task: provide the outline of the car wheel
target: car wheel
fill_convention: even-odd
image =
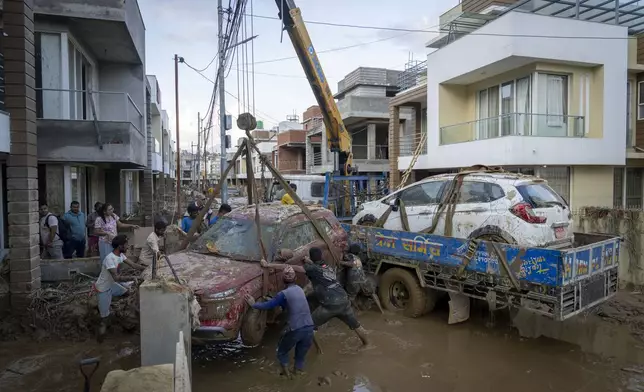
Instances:
[[[399,268],[393,268],[386,271],[381,278],[379,288],[379,295],[381,303],[386,310],[398,313],[402,313],[404,316],[414,318],[419,317],[426,313],[428,308],[428,298],[424,290],[420,285],[415,275],[411,272],[407,270]]]
[[[266,329],[266,312],[251,308],[249,308],[246,312],[242,321],[241,332],[241,338],[244,345],[253,347],[259,345],[261,342]]]

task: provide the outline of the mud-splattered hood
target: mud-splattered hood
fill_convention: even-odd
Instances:
[[[259,262],[246,262],[233,260],[229,258],[220,256],[198,253],[188,250],[170,255],[169,258],[179,278],[187,282],[189,286],[196,294],[203,295],[218,293],[240,286],[262,274],[262,269]],[[158,273],[171,278],[172,274],[166,263],[159,266]]]

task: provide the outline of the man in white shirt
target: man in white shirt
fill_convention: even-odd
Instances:
[[[60,237],[58,224],[59,226],[58,218],[53,214],[49,212],[47,203],[43,203],[40,207],[39,212],[40,218],[40,234],[42,251],[41,256],[42,259],[63,259],[63,242]]]
[[[141,250],[139,258],[139,262],[144,265],[147,266],[151,265],[154,257],[156,257],[158,261],[160,255],[159,242],[161,237],[163,237],[167,226],[166,222],[162,220],[156,222],[154,226],[154,230],[147,238],[146,243]]]
[[[112,245],[113,251],[106,256],[102,263],[102,270],[94,286],[97,292],[98,305],[101,321],[99,328],[98,341],[102,341],[106,332],[110,313],[110,308],[113,297],[122,295],[126,293],[129,286],[136,277],[132,276],[120,275],[118,271],[120,264],[125,263],[131,267],[140,271],[145,268],[127,260],[125,254],[127,247],[127,237],[124,235],[117,235],[112,241]],[[116,282],[127,282],[122,285]]]

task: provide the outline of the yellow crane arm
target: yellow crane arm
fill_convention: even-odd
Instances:
[[[339,159],[339,167],[344,175],[351,175],[353,162],[352,149],[352,139],[345,127],[340,113],[305,25],[299,8],[295,6],[293,0],[275,0],[279,10],[279,15],[294,47],[298,58],[303,68],[317,102],[321,110],[327,134],[327,141],[329,150],[338,153]]]

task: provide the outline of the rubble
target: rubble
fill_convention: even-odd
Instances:
[[[31,302],[26,315],[13,315],[4,319],[0,323],[0,340],[12,340],[18,338],[20,334],[29,333],[38,340],[45,340],[51,338],[75,340],[85,340],[93,335],[100,319],[97,306],[97,297],[92,291],[93,280],[79,275],[74,281],[45,285],[30,295]],[[112,304],[111,329],[122,332],[135,332],[139,327],[138,286],[133,285],[125,296],[114,298]]]

